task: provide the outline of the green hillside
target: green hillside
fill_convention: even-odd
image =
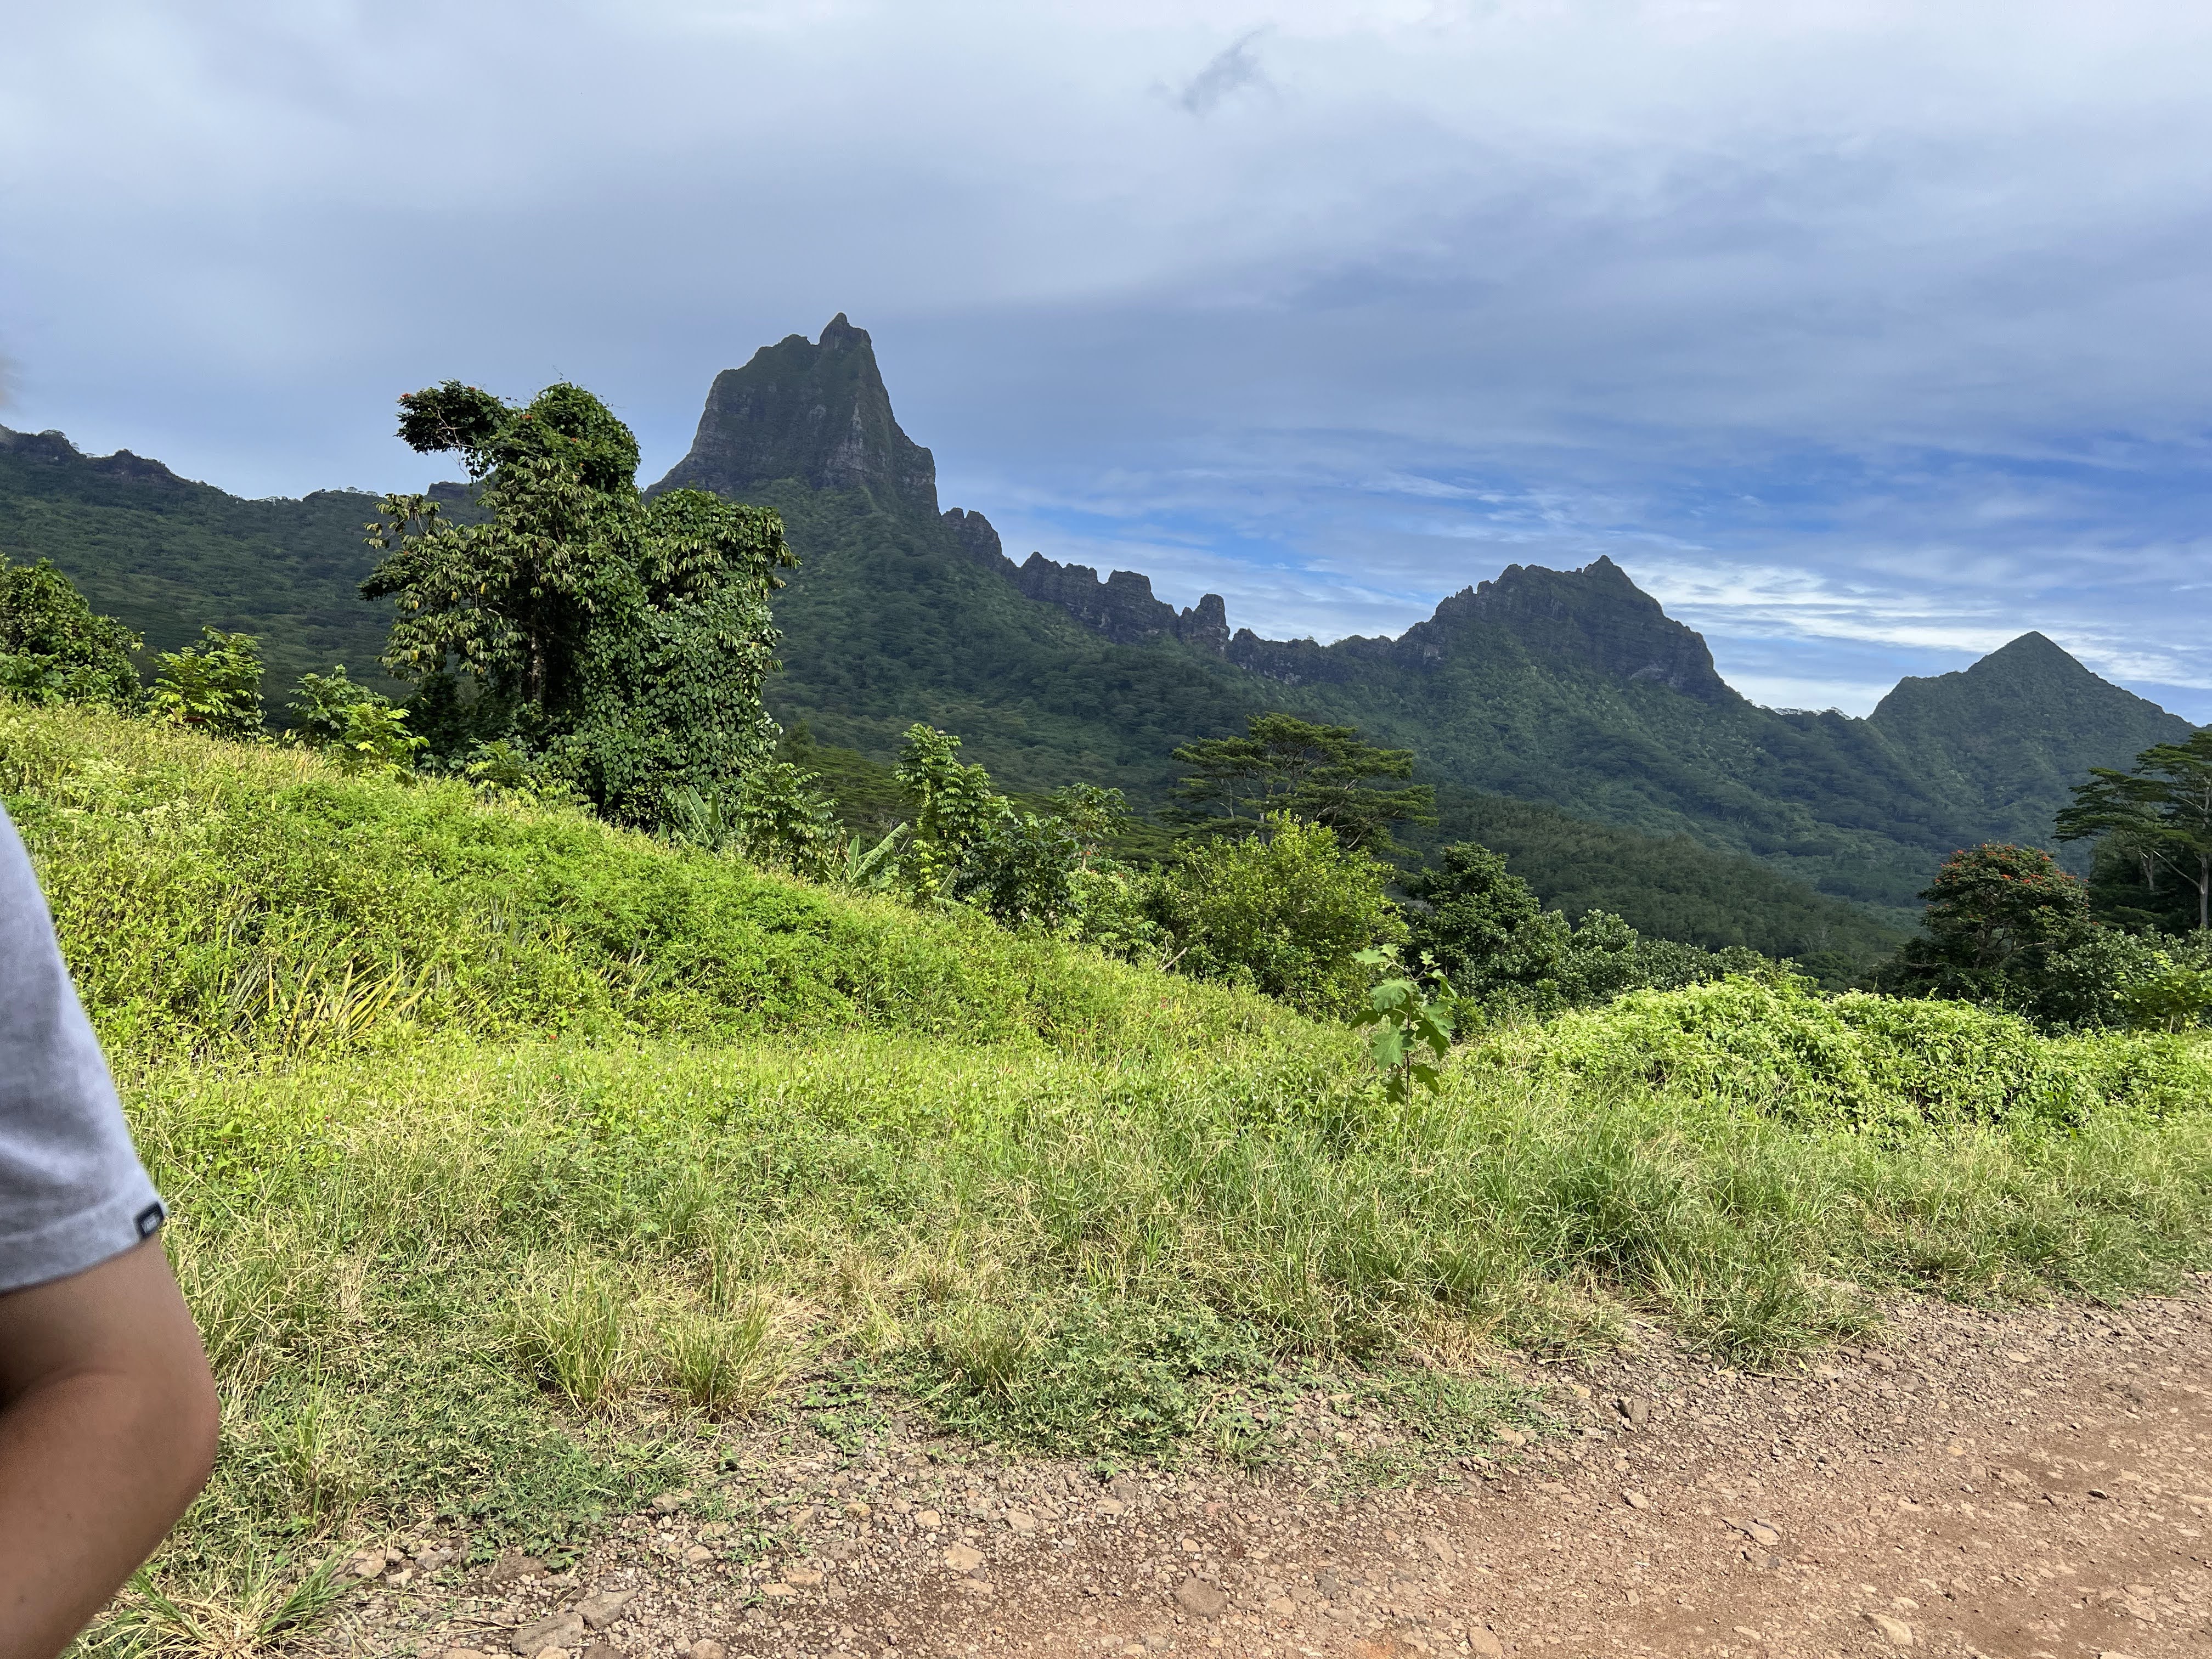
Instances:
[[[364,603],[356,589],[374,562],[362,529],[375,513],[378,497],[354,490],[320,490],[301,499],[246,500],[179,477],[161,464],[120,451],[110,457],[85,457],[58,433],[18,434],[0,427],[0,551],[19,563],[49,557],[74,580],[95,607],[143,635],[149,653],[173,650],[197,639],[204,624],[262,637],[272,687],[289,687],[300,675],[343,662],[356,679],[393,690],[375,666],[390,623],[389,606]]]
[[[345,776],[316,756],[73,708],[0,703],[0,801],[21,827],[144,1156],[175,1217],[164,1233],[225,1401],[216,1475],[144,1581],[110,1613],[99,1650],[175,1650],[179,1607],[212,1618],[259,1608],[364,1540],[434,1535],[461,1552],[422,1579],[426,1620],[503,1549],[568,1561],[660,1492],[717,1522],[733,1622],[763,1595],[753,1567],[793,1547],[793,1459],[830,1474],[986,1448],[1118,1467],[1194,1457],[1277,1465],[1328,1494],[1380,1479],[1457,1481],[1559,1427],[1540,1393],[1499,1373],[1502,1356],[1588,1354],[1654,1322],[1720,1364],[1760,1364],[1875,1330],[1896,1297],[2127,1298],[2203,1267],[2212,1219],[2207,1045],[2197,1036],[2046,1037],[2008,1015],[1736,979],[1486,1033],[1450,1056],[1434,1094],[1389,1101],[1357,1033],[1240,994],[955,915],[798,882],[614,828],[579,811],[483,798],[452,781]],[[1297,1430],[1323,1401],[1355,1410],[1364,1449]],[[379,1639],[406,1651],[416,1605],[396,1602]],[[307,1594],[302,1618],[349,1605]]]

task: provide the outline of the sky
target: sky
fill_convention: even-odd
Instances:
[[[682,455],[714,373],[841,311],[872,333],[902,426],[937,456],[942,501],[985,512],[1013,552],[1142,571],[1176,604],[1223,592],[1232,622],[1273,637],[1393,634],[1511,562],[1574,568],[1604,553],[1710,641],[1723,676],[1760,702],[1866,713],[1899,675],[1946,672],[2034,628],[2105,675],[2197,721],[2212,721],[2212,7],[2035,0],[1117,1],[1090,4],[849,0],[0,2],[0,422],[148,455],[244,495],[419,487],[439,471],[391,436],[397,393],[455,376],[520,398],[563,378],[599,391],[639,432],[649,481]]]

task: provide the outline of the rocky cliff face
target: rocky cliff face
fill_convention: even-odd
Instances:
[[[733,497],[762,484],[794,478],[818,489],[863,491],[885,509],[902,508],[936,516],[937,501],[933,460],[929,450],[912,442],[898,426],[866,331],[852,326],[842,312],[824,327],[817,343],[796,334],[757,351],[744,368],[725,370],[713,382],[690,452],[653,489],[693,487]]]
[[[955,507],[944,513],[943,520],[969,556],[1010,579],[1028,599],[1060,606],[1081,623],[1118,643],[1140,644],[1163,639],[1179,640],[1219,655],[1226,653],[1231,644],[1224,599],[1217,594],[1203,595],[1196,606],[1179,611],[1153,594],[1148,576],[1134,572],[1114,570],[1102,583],[1094,568],[1057,562],[1036,551],[1018,567],[1005,555],[1000,538],[983,514]]]
[[[1476,645],[1485,628],[1503,629],[1537,658],[1583,665],[1615,679],[1659,684],[1708,702],[1735,702],[1739,697],[1718,676],[1709,648],[1698,633],[1666,616],[1657,600],[1642,592],[1618,565],[1604,556],[1579,571],[1560,572],[1536,567],[1508,566],[1499,577],[1445,599],[1430,620],[1409,629],[1396,642],[1400,658],[1415,663]]]
[[[189,483],[158,460],[142,458],[125,449],[106,456],[88,456],[80,452],[62,432],[54,429],[34,434],[19,433],[0,425],[0,451],[29,463],[76,466],[89,475],[179,489],[186,488]]]

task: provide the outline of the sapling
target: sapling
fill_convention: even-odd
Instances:
[[[1449,1053],[1455,1028],[1451,1006],[1457,997],[1444,974],[1436,968],[1433,957],[1424,951],[1419,972],[1407,973],[1395,945],[1385,945],[1358,951],[1354,959],[1368,968],[1398,970],[1377,981],[1368,991],[1368,1006],[1353,1016],[1355,1025],[1376,1027],[1370,1039],[1370,1052],[1384,1075],[1384,1095],[1395,1103],[1408,1102],[1416,1081],[1434,1093],[1441,1086],[1437,1066],[1419,1057],[1425,1047],[1440,1062]],[[1424,980],[1435,988],[1434,996],[1424,992]]]

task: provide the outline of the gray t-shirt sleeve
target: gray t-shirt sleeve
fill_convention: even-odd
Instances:
[[[119,1254],[159,1229],[164,1210],[134,1150],[105,1060],[63,963],[48,910],[19,836],[4,812],[0,812],[0,1293],[76,1273]]]

